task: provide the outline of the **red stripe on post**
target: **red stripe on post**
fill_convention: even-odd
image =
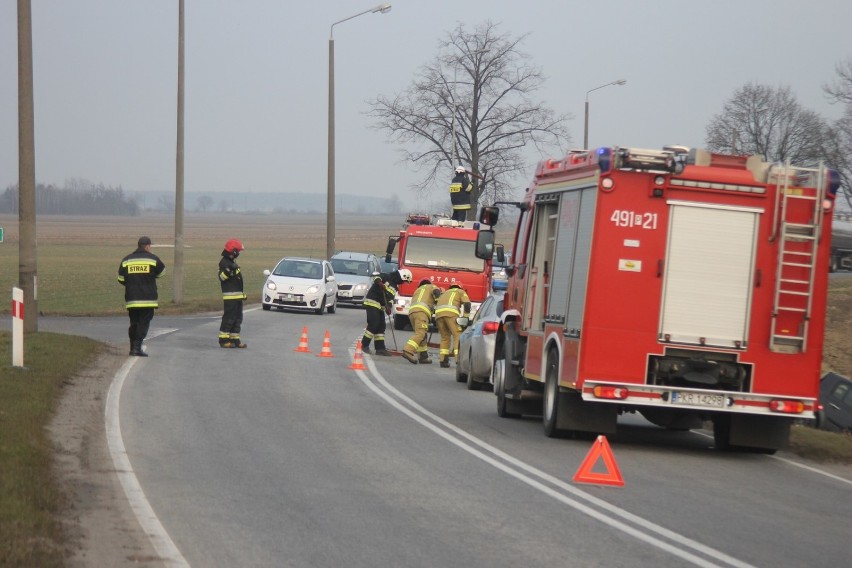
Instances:
[[[23,303],[12,300],[12,314],[13,318],[24,319],[24,314],[23,316],[24,308]]]

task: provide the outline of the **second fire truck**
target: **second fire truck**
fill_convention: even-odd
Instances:
[[[542,414],[545,433],[550,437],[573,432],[614,433],[618,414],[638,411],[651,422],[670,429],[692,429],[712,420],[716,448],[747,447],[770,453],[786,444],[792,420],[813,418],[817,403],[822,357],[832,214],[838,179],[832,170],[766,163],[758,156],[730,156],[677,147],[657,150],[611,147],[578,152],[540,163],[520,209],[492,377],[499,415]],[[494,232],[480,231],[476,255],[486,259],[495,251]],[[493,226],[497,209],[485,208],[481,218]]]
[[[410,284],[403,283],[398,290],[393,309],[393,320],[395,329],[404,329],[409,325],[408,312],[411,297],[421,280],[428,278],[438,287],[446,290],[450,285],[457,284],[464,288],[472,303],[473,314],[491,290],[492,278],[492,258],[480,259],[474,255],[473,246],[479,232],[479,223],[467,222],[463,223],[444,218],[433,219],[424,214],[410,214],[398,236],[390,236],[385,258],[389,260],[398,245],[398,269],[406,268],[412,272],[413,279]]]

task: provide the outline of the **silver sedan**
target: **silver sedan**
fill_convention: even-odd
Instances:
[[[500,316],[503,310],[503,301],[504,291],[493,293],[487,297],[460,336],[456,376],[458,382],[466,382],[468,390],[478,390],[491,382],[491,373],[494,355],[496,334],[500,324]]]

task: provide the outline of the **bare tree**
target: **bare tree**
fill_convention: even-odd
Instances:
[[[197,200],[198,208],[201,212],[205,213],[214,205],[214,199],[210,195],[204,194],[199,196]]]
[[[377,119],[376,128],[388,131],[392,140],[401,144],[404,162],[412,163],[417,170],[425,172],[422,180],[413,187],[423,192],[437,180],[449,184],[456,161],[483,179],[473,178],[472,202],[474,206],[487,195],[487,201],[492,202],[510,196],[512,178],[529,165],[523,154],[524,146],[532,143],[541,154],[547,145],[566,145],[569,140],[566,124],[569,115],[557,115],[541,103],[532,100],[532,95],[545,81],[540,69],[529,64],[527,55],[520,51],[519,46],[526,36],[514,38],[499,32],[495,23],[486,22],[469,31],[462,23],[447,34],[435,58],[421,68],[412,83],[404,92],[393,97],[380,96],[371,103],[369,115]]]
[[[832,127],[833,143],[830,148],[831,157],[830,164],[837,169],[841,176],[841,191],[848,207],[852,209],[852,56],[835,66],[837,76],[833,83],[824,85],[823,89],[832,102],[844,105],[844,112],[842,116]]]
[[[826,157],[827,144],[831,136],[830,128],[817,113],[804,109],[798,102],[788,87],[775,88],[761,85],[748,84],[741,88],[724,104],[722,112],[713,118],[707,128],[706,142],[709,150],[739,154],[758,154],[770,161],[789,161],[797,165],[811,165]]]

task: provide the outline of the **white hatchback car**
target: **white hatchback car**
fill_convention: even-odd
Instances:
[[[337,282],[332,266],[328,261],[301,257],[285,257],[279,261],[272,271],[264,270],[263,273],[267,278],[261,293],[262,306],[264,310],[269,310],[273,307],[285,309],[311,310],[320,315],[326,310],[330,313],[336,312],[337,298]]]

